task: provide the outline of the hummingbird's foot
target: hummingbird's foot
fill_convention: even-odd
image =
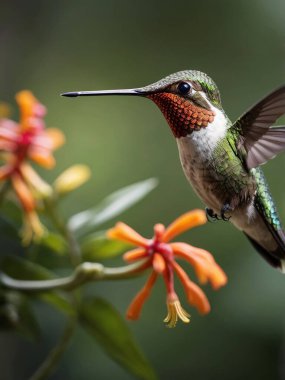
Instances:
[[[207,208],[206,206],[205,210],[207,219],[210,222],[216,222],[217,220],[221,220],[221,218],[215,213],[214,213],[213,209]]]
[[[230,211],[233,211],[233,208],[227,203],[225,204],[224,204],[221,210],[221,216],[222,220],[226,221],[230,221],[228,220],[232,217],[230,216],[228,217],[224,214]]]

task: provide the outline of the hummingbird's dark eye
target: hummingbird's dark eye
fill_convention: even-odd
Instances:
[[[191,88],[190,84],[187,82],[180,82],[177,87],[178,90],[181,95],[185,95],[188,94]]]

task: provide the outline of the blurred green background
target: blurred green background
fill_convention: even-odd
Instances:
[[[31,89],[48,108],[47,125],[61,128],[67,136],[67,144],[56,154],[58,165],[54,171],[42,174],[51,181],[64,169],[74,163],[84,163],[92,167],[93,179],[63,202],[63,211],[66,216],[92,206],[109,193],[121,187],[149,177],[157,177],[160,182],[159,187],[141,203],[120,218],[148,236],[154,223],[159,221],[167,224],[181,213],[190,209],[203,206],[186,182],[180,166],[176,145],[166,123],[157,108],[147,100],[129,97],[68,99],[58,96],[63,91],[136,87],[145,85],[173,72],[185,69],[198,69],[207,73],[218,83],[226,112],[232,120],[273,88],[285,82],[285,2],[281,0],[238,1],[218,0],[185,1],[89,0],[80,1],[73,0],[41,1],[1,0],[0,5],[0,99],[13,103],[15,91],[25,88]],[[183,236],[185,240],[211,251],[229,276],[228,286],[216,293],[206,288],[212,305],[212,312],[207,317],[200,317],[196,311],[187,306],[193,317],[190,325],[179,324],[173,331],[164,327],[162,320],[166,312],[164,290],[162,284],[155,289],[152,297],[145,307],[141,320],[130,326],[161,379],[285,379],[285,278],[265,264],[242,235],[229,224],[220,222],[202,227]],[[0,379],[18,380],[27,378],[42,360],[55,341],[62,328],[63,320],[54,312],[39,304],[37,310],[44,332],[44,341],[35,344],[10,335],[0,336]],[[131,379],[129,375],[108,359],[85,333],[79,330],[53,379]],[[89,287],[89,293],[103,295],[123,313],[145,279],[141,278],[130,282],[104,283]],[[284,174],[285,156],[281,155],[265,166],[265,171],[282,218],[285,222]]]

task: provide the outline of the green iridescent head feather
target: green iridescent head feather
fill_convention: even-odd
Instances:
[[[176,82],[181,81],[190,81],[197,82],[201,85],[202,89],[206,94],[211,103],[220,109],[221,109],[221,100],[219,91],[214,81],[206,74],[202,72],[195,70],[184,70],[170,75],[152,84],[140,88],[140,90],[146,91],[155,91],[159,89],[167,88],[170,85]]]

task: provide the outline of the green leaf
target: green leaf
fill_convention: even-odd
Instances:
[[[45,248],[47,248],[53,252],[58,254],[59,255],[64,255],[67,251],[67,246],[65,241],[61,235],[52,232],[48,232],[41,238],[40,242],[40,246],[42,246]]]
[[[113,258],[118,256],[130,249],[132,245],[121,241],[108,239],[105,234],[105,232],[99,232],[94,234],[87,236],[83,241],[81,245],[82,257],[84,261],[88,261],[95,262],[101,260]]]
[[[24,259],[14,256],[8,256],[4,258],[1,264],[1,270],[8,275],[13,278],[20,280],[27,280],[31,281],[36,280],[44,280],[51,279],[56,277],[54,273],[39,265]],[[35,296],[39,298],[52,305],[58,309],[64,312],[69,314],[73,314],[74,312],[72,307],[66,296],[58,291],[48,291],[46,292],[34,293],[30,293],[30,295]]]
[[[135,342],[134,339],[125,322],[116,310],[106,301],[100,298],[86,300],[82,305],[80,313],[80,320],[82,324],[93,336],[111,358],[116,361],[127,370],[136,376],[137,378],[147,380],[152,380],[156,379],[156,375],[148,362]]]
[[[117,216],[126,210],[146,196],[151,191],[157,186],[157,180],[153,178],[130,185],[113,193],[106,198],[96,207],[79,213],[71,217],[68,224],[70,229],[80,235],[84,234],[95,227],[104,223]]]

